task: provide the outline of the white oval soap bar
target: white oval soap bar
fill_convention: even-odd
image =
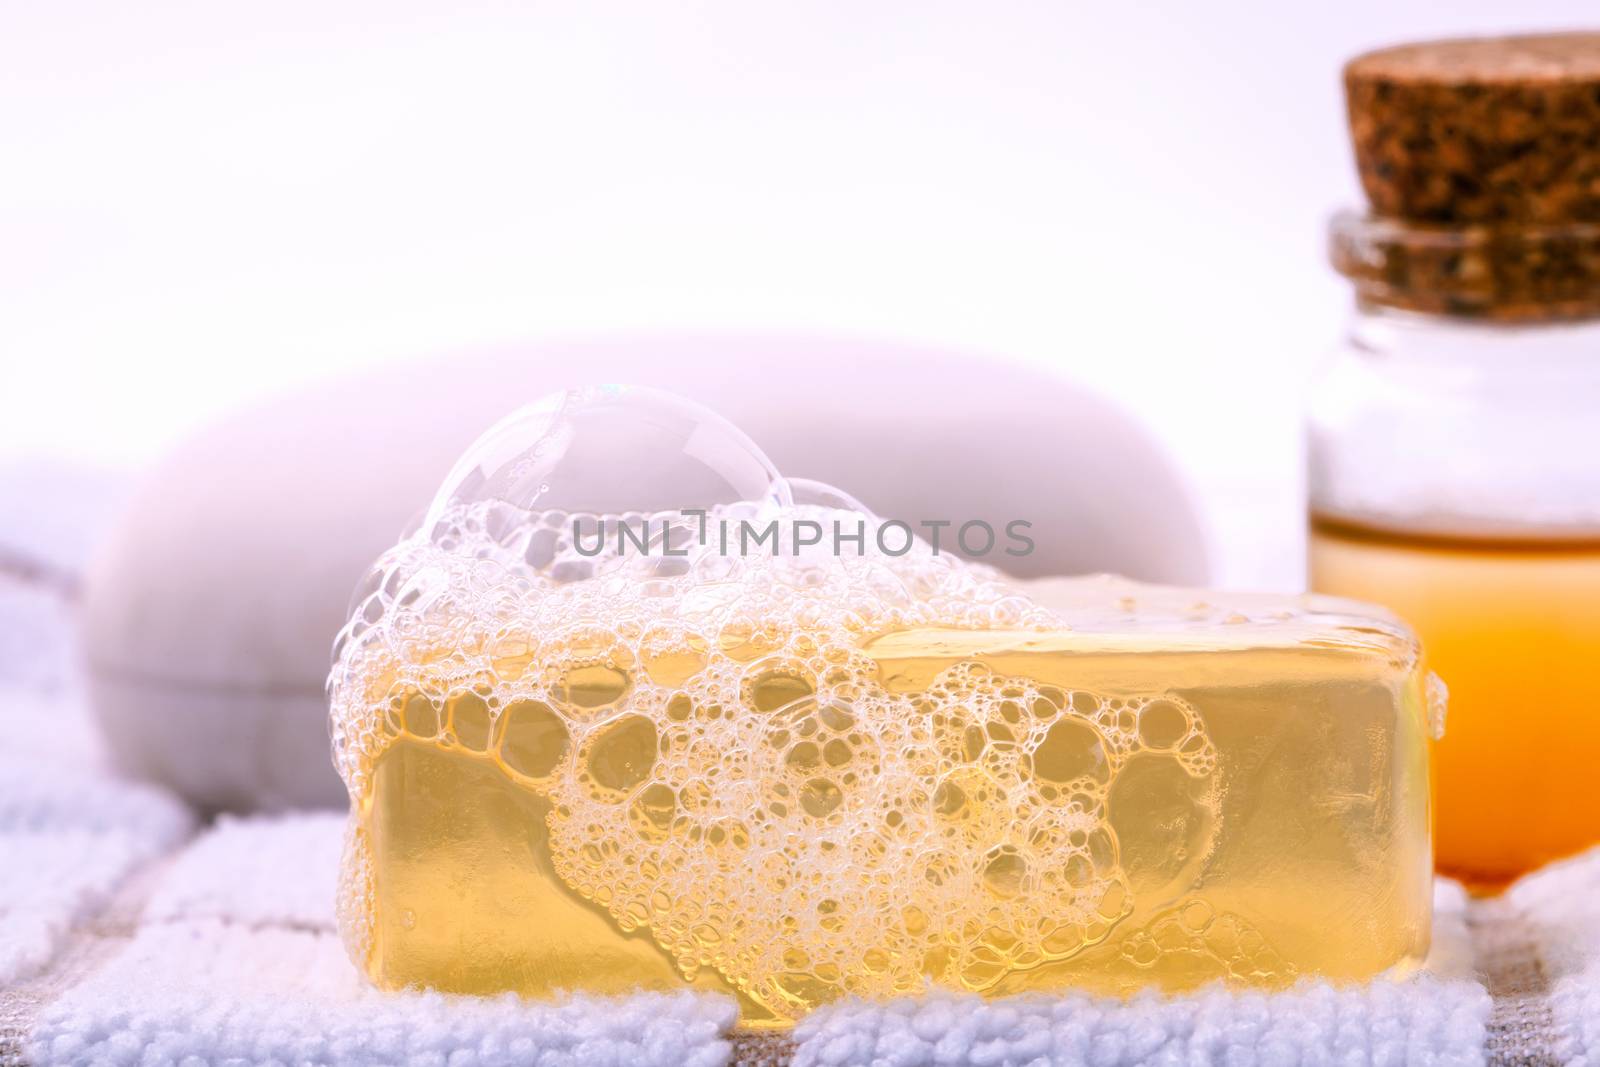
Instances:
[[[201,807],[245,810],[340,803],[342,793],[326,755],[324,684],[328,636],[343,622],[350,589],[375,556],[394,540],[481,429],[533,397],[570,385],[622,380],[660,386],[701,401],[761,440],[765,452],[788,473],[845,485],[877,514],[911,520],[1030,521],[1035,552],[993,561],[1022,576],[1112,571],[1152,580],[1197,583],[1207,577],[1198,522],[1172,466],[1139,426],[1102,400],[1053,376],[1001,361],[908,346],[774,336],[720,337],[667,336],[606,342],[556,343],[399,366],[279,399],[237,414],[184,444],[145,481],[93,569],[86,593],[85,636],[94,705],[122,768],[161,781]]]

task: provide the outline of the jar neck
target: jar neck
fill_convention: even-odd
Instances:
[[[1441,224],[1344,210],[1330,220],[1329,253],[1332,266],[1352,282],[1362,303],[1432,316],[1526,324],[1591,319],[1600,314],[1600,222]]]

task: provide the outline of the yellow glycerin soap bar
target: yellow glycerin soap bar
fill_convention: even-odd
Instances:
[[[1031,990],[1186,990],[1212,981],[1280,988],[1306,975],[1351,980],[1413,968],[1427,952],[1430,919],[1429,704],[1414,638],[1392,618],[1348,601],[1220,596],[1089,577],[1013,587],[992,570],[906,538],[841,494],[781,479],[746,439],[710,415],[646,390],[605,390],[560,396],[497,427],[464,458],[417,533],[381,559],[341,638],[330,686],[336,758],[353,800],[339,914],[353,956],[378,985],[477,993],[691,987],[737,994],[745,1024],[781,1025],[838,996],[890,997],[938,986],[996,996]]]

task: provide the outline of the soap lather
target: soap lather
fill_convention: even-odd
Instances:
[[[1237,986],[1282,987],[1308,975],[1348,981],[1414,969],[1427,951],[1430,918],[1429,693],[1414,637],[1378,608],[1323,598],[1221,596],[1094,577],[1014,586],[993,569],[911,539],[840,492],[782,477],[751,441],[716,415],[656,391],[614,387],[561,394],[514,415],[475,443],[442,488],[419,531],[378,560],[339,639],[329,685],[336,761],[352,799],[339,917],[354,960],[378,985],[476,993],[690,987],[736,994],[746,1025],[784,1025],[832,998],[916,994],[929,984],[990,995],[1071,988],[1123,995],[1145,988],[1185,991],[1219,979]]]

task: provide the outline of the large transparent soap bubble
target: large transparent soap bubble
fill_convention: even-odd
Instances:
[[[718,414],[676,395],[645,387],[610,385],[568,390],[526,405],[492,427],[470,446],[441,485],[418,529],[380,558],[353,593],[349,622],[335,646],[336,661],[350,643],[400,604],[417,620],[451,611],[474,613],[474,590],[484,576],[455,570],[459,564],[478,560],[542,583],[571,584],[604,574],[638,578],[670,578],[690,569],[683,549],[704,544],[706,516],[762,518],[793,506],[795,494],[762,451],[741,431]],[[625,534],[645,539],[646,546],[630,553]]]
[[[490,502],[509,505],[526,513],[605,516],[648,515],[694,509],[783,507],[793,502],[787,485],[761,450],[730,422],[707,409],[669,393],[637,386],[601,386],[556,393],[513,413],[479,438],[456,464],[431,505],[422,530],[437,540],[446,534],[439,527],[464,509]]]

